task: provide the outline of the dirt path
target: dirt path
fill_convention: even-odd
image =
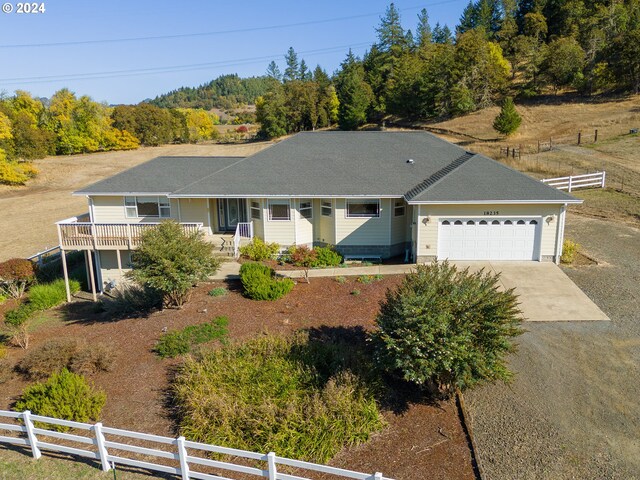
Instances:
[[[24,257],[58,244],[55,222],[87,211],[87,203],[85,197],[71,197],[73,191],[129,168],[159,156],[245,156],[256,152],[271,144],[266,142],[248,144],[232,145],[205,144],[199,145],[169,145],[157,147],[149,147],[131,151],[102,153],[82,155],[49,157],[33,162],[42,173],[25,187],[12,187],[0,186],[0,261],[13,257]]]
[[[601,220],[569,216],[566,234],[583,245],[587,254],[597,259],[601,265],[565,269],[566,273],[610,316],[613,322],[530,324],[520,342],[520,351],[511,359],[511,367],[518,373],[512,386],[497,385],[485,387],[466,395],[472,413],[475,433],[487,479],[517,478],[522,479],[616,478],[635,479],[640,478],[640,336],[640,229]]]

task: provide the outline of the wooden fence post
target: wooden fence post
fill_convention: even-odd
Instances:
[[[187,453],[185,445],[185,436],[181,436],[177,438],[177,444],[180,466],[180,471],[182,480],[189,480],[190,476],[189,475],[189,467],[187,459]]]
[[[101,464],[102,470],[106,472],[110,470],[111,468],[108,461],[108,453],[107,449],[105,445],[105,439],[104,435],[102,431],[102,423],[99,422],[94,425],[93,429],[95,437],[95,444],[97,448],[98,453]]]
[[[275,457],[275,452],[270,452],[267,454],[268,470],[269,480],[276,480],[277,475],[277,471]]]
[[[537,152],[540,153],[540,142],[538,139],[537,146]]]
[[[598,139],[598,129],[595,129],[594,136],[594,143],[597,143]]]
[[[577,144],[580,145],[581,143],[581,131],[579,131],[578,134],[578,140]]]
[[[27,432],[28,439],[32,452],[34,458],[38,460],[41,456],[41,452],[37,444],[37,439],[36,435],[34,431],[34,427],[33,423],[30,418],[31,412],[27,410],[23,412],[23,418]]]

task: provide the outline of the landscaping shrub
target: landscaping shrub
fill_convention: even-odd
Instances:
[[[466,269],[459,272],[453,264],[435,262],[429,265],[418,265],[416,271],[406,275],[401,285],[387,293],[377,319],[378,329],[371,334],[378,362],[385,369],[419,385],[434,383],[443,393],[450,393],[457,388],[465,389],[483,381],[509,380],[512,375],[507,368],[505,356],[516,349],[512,339],[522,333],[516,295],[511,290],[498,291],[499,276],[483,272],[471,273]]]
[[[9,331],[10,342],[24,349],[27,349],[29,345],[29,325],[32,315],[36,311],[30,303],[24,303],[11,310],[6,311],[4,315],[4,324],[8,327]]]
[[[113,363],[113,354],[107,346],[102,344],[85,345],[73,339],[56,339],[47,342],[37,349],[28,353],[19,363],[17,369],[29,379],[42,379],[65,368],[75,373],[82,374],[91,374],[101,371],[109,371]]]
[[[347,282],[347,278],[344,276],[337,276],[336,278],[335,276],[335,281],[342,285],[346,283]]]
[[[213,255],[213,244],[204,240],[202,232],[186,233],[178,222],[171,221],[164,221],[157,227],[146,231],[142,234],[139,248],[133,252],[132,259],[133,269],[127,274],[141,285],[149,287],[160,292],[166,305],[180,307],[188,300],[191,288],[198,282],[205,280],[219,269],[220,260]]]
[[[44,382],[34,384],[26,388],[14,406],[16,411],[30,410],[34,414],[81,422],[97,421],[101,411],[106,401],[106,396],[104,392],[96,390],[81,376],[64,369],[61,372],[55,373]],[[68,427],[47,424],[47,427],[58,431],[68,431]]]
[[[36,310],[45,310],[54,307],[63,303],[66,301],[66,289],[64,279],[59,279],[50,283],[35,285],[29,289],[29,304]],[[69,286],[72,294],[80,290],[80,282],[69,278]]]
[[[115,318],[125,318],[133,316],[138,316],[147,314],[153,310],[162,306],[162,296],[160,292],[151,288],[129,283],[121,285],[107,293],[101,298],[99,306],[100,310]]]
[[[8,298],[8,296],[1,293],[0,294],[0,305],[1,305],[6,302],[6,301]]]
[[[222,287],[215,287],[208,292],[208,295],[214,297],[223,296],[227,294],[228,292],[226,288]]]
[[[180,433],[191,440],[256,451],[275,451],[282,456],[324,463],[345,447],[356,445],[366,441],[372,433],[383,428],[383,420],[374,399],[373,386],[355,373],[369,365],[356,355],[351,345],[326,345],[311,342],[306,335],[297,335],[292,338],[265,336],[241,344],[229,345],[217,350],[202,352],[198,357],[187,357],[173,381],[171,389],[180,419]]]
[[[17,299],[23,296],[27,287],[35,281],[35,272],[34,265],[30,260],[16,258],[0,263],[0,294],[10,296]]]
[[[341,264],[343,259],[342,255],[336,251],[330,245],[325,247],[318,247],[314,248],[316,256],[316,267],[333,267],[337,266]]]
[[[294,283],[290,278],[275,278],[275,271],[269,267],[258,263],[244,263],[240,269],[240,275],[245,295],[250,298],[256,300],[276,300],[284,296],[292,290]]]
[[[270,259],[280,251],[280,245],[276,243],[267,243],[258,237],[254,237],[250,243],[240,247],[240,251],[241,255],[248,258],[253,261],[262,261]]]
[[[569,239],[565,239],[563,243],[563,247],[561,259],[562,263],[568,264],[572,263],[575,259],[577,253],[580,248],[579,244]]]
[[[316,266],[317,262],[317,251],[309,249],[306,245],[294,246],[289,247],[288,252],[291,263],[296,266],[310,268]]]
[[[157,354],[163,358],[171,358],[191,352],[193,346],[215,340],[224,340],[227,334],[228,318],[221,316],[214,319],[207,323],[188,326],[181,330],[168,332],[162,335],[154,349]]]
[[[5,359],[0,359],[0,384],[5,383],[13,378],[14,373],[14,369],[12,363]]]

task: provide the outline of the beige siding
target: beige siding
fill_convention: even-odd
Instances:
[[[93,204],[94,223],[128,223],[155,222],[163,220],[157,217],[126,218],[124,202],[124,196],[92,196]],[[171,218],[178,220],[178,211],[177,200],[171,198]]]
[[[395,203],[398,199],[390,199],[392,209],[391,216],[391,245],[394,245],[405,242],[410,241],[410,235],[409,231],[410,221],[409,222],[410,215],[409,206],[402,200],[404,207],[404,215],[400,216],[395,216]]]
[[[561,205],[497,205],[421,205],[420,215],[418,219],[418,256],[437,256],[438,225],[440,218],[460,217],[489,219],[493,216],[485,216],[483,212],[487,211],[498,212],[496,218],[503,217],[542,217],[541,228],[541,256],[551,256],[555,254],[556,236]]]
[[[267,200],[265,198],[263,211],[264,223],[264,240],[267,242],[275,242],[285,247],[295,244],[295,220],[297,211],[294,207],[294,201],[290,200],[290,220],[270,220]]]
[[[118,285],[126,282],[128,280],[123,276],[129,270],[128,266],[130,263],[130,252],[125,250],[121,252],[121,258],[122,272],[118,269],[117,254],[115,250],[102,250],[98,252],[100,258],[101,276],[103,284],[101,289],[112,280]]]
[[[374,218],[346,218],[346,199],[337,199],[334,211],[335,219],[335,226],[336,244],[341,245],[390,245],[390,234],[389,230],[390,226],[391,203],[391,199],[380,199],[380,217]]]
[[[301,202],[310,199],[294,199],[293,203],[296,209],[295,224],[296,231],[295,238],[295,243],[298,245],[305,245],[309,247],[313,247],[314,235],[314,225],[316,214],[313,200],[311,200],[312,208],[312,218],[310,219],[304,218],[300,213],[299,209]]]
[[[209,207],[209,203],[208,199],[196,198],[198,199],[179,199],[180,217],[180,221],[185,223],[194,222],[202,223],[206,233],[211,233],[210,224]]]

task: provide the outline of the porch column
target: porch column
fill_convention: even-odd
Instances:
[[[123,272],[122,271],[121,252],[119,249],[116,249],[117,263],[118,268],[120,277],[120,281],[122,281]]]
[[[95,282],[94,271],[92,257],[91,250],[87,250],[88,259],[88,263],[90,275],[90,280],[91,290],[94,303],[95,302],[97,301],[96,287]]]
[[[66,296],[67,302],[71,302],[71,296],[69,282],[67,265],[66,258],[66,253],[64,249],[61,249],[61,258],[63,270],[63,275],[65,284]]]

